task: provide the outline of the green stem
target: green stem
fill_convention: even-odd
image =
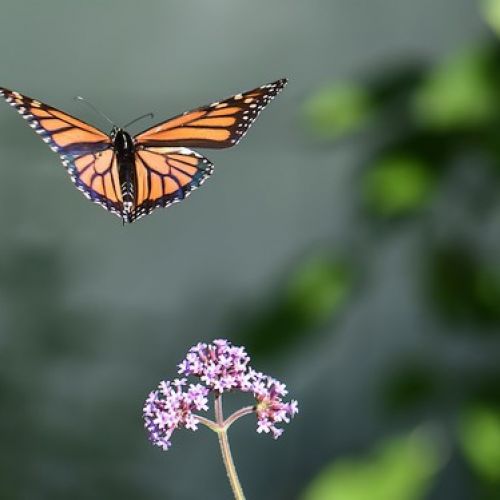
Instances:
[[[219,426],[219,431],[217,432],[221,451],[226,471],[235,499],[236,500],[245,500],[245,498],[232,457],[223,415],[222,404],[222,395],[215,395],[215,411],[216,421]]]

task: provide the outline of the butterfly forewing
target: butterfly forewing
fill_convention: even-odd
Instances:
[[[229,98],[185,113],[152,127],[136,136],[136,143],[153,146],[178,146],[208,148],[225,148],[230,147],[238,143],[261,112],[269,103],[286,85],[287,81],[283,79],[262,86],[242,94],[238,94]]]
[[[111,147],[111,142],[108,135],[82,121],[77,119],[70,115],[24,95],[4,88],[0,88],[0,95],[4,97],[9,104],[14,107],[51,148],[63,157],[68,155],[75,156],[88,152],[101,151]]]

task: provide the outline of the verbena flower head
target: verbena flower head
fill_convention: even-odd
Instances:
[[[178,373],[185,377],[192,376],[199,378],[201,383],[188,385],[186,378],[176,379],[172,382],[161,382],[157,390],[150,393],[143,410],[145,426],[153,443],[165,450],[171,446],[170,437],[175,429],[182,428],[196,430],[199,420],[195,412],[208,411],[208,394],[213,393],[216,397],[231,391],[239,391],[252,394],[256,402],[254,409],[257,416],[257,433],[268,433],[277,439],[284,431],[275,425],[282,423],[288,423],[293,416],[299,412],[297,401],[286,402],[282,400],[287,394],[286,386],[277,380],[254,370],[249,366],[250,358],[243,347],[232,346],[228,340],[218,339],[209,344],[200,343],[190,349],[185,358],[179,365]]]

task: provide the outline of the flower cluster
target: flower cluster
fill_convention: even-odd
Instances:
[[[174,379],[174,382],[161,382],[157,390],[150,393],[143,409],[143,414],[146,428],[153,443],[165,450],[171,446],[170,437],[175,429],[184,427],[193,430],[197,429],[198,420],[192,411],[208,410],[207,401],[208,389],[200,384],[191,384],[187,390],[182,390],[186,385],[186,379]]]
[[[247,392],[250,387],[248,364],[250,359],[243,347],[235,347],[225,340],[219,339],[214,340],[212,344],[200,343],[190,349],[185,359],[179,365],[179,374],[186,376],[192,375],[200,378],[203,383],[211,390],[220,394],[235,389]]]
[[[251,378],[253,379],[251,390],[257,401],[256,409],[258,424],[257,433],[271,433],[276,440],[284,432],[282,428],[277,428],[275,424],[282,422],[288,423],[293,416],[298,413],[298,404],[296,400],[292,400],[288,403],[281,400],[286,396],[288,392],[285,385],[274,379],[259,372],[252,372]]]
[[[283,399],[287,394],[286,386],[273,378],[256,371],[249,366],[250,358],[243,347],[236,347],[226,340],[218,339],[209,344],[200,343],[190,349],[186,357],[179,365],[179,374],[184,377],[193,376],[198,377],[203,384],[192,384],[187,388],[186,378],[177,379],[172,382],[162,382],[158,390],[151,393],[146,402],[144,409],[145,426],[152,442],[166,450],[170,447],[170,437],[175,429],[184,427],[195,431],[199,420],[194,411],[208,410],[207,402],[209,393],[219,396],[226,392],[237,390],[243,392],[252,394],[257,402],[254,408],[257,418],[257,432],[271,433],[273,437],[278,438],[284,430],[275,426],[280,423],[288,423],[293,416],[298,413],[298,405],[296,401],[284,402]]]

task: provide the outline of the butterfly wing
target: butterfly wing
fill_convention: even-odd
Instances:
[[[186,148],[162,147],[142,147],[135,152],[136,198],[135,207],[130,215],[129,223],[149,213],[158,207],[166,207],[187,197],[191,192],[202,184],[213,173],[213,166],[210,161],[201,155]]]
[[[89,200],[102,206],[109,211],[122,218],[123,214],[123,202],[119,179],[116,154],[111,148],[101,152],[83,154],[71,160],[63,160],[63,163],[68,170],[75,185]]]
[[[76,186],[90,200],[103,206],[110,211],[121,216],[122,210],[116,159],[109,136],[96,128],[61,111],[17,92],[0,87],[0,95],[4,97],[8,103],[16,109],[28,123],[41,137],[53,151],[57,152]]]
[[[284,87],[287,82],[285,78],[275,82],[267,84],[242,94],[238,94],[227,99],[187,112],[148,129],[135,137],[136,143],[147,146],[182,147],[219,148],[230,147],[238,143],[261,112],[269,103]]]
[[[78,156],[85,153],[107,150],[111,145],[110,137],[96,128],[63,112],[17,92],[0,87],[0,95],[4,97],[7,102],[17,110],[28,123],[54,151],[63,156]]]

